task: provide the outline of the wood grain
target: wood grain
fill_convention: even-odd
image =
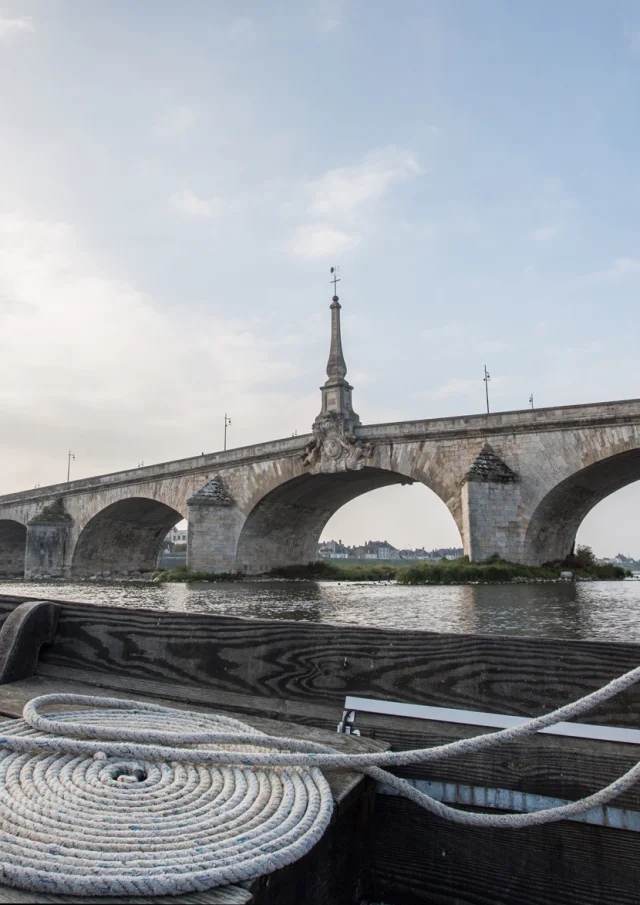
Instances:
[[[462,708],[534,716],[580,697],[640,663],[640,645],[397,631],[361,627],[245,619],[212,615],[114,608],[64,602],[55,641],[41,653],[42,668],[61,667],[184,687],[207,688],[221,693],[334,707],[339,714],[346,694]],[[634,727],[640,724],[640,689],[638,685],[608,702],[582,721]]]
[[[406,800],[378,795],[373,818],[371,901],[392,902],[396,905],[513,905],[637,905],[640,884],[639,834],[566,822],[516,831],[469,828],[455,825],[431,816]]]

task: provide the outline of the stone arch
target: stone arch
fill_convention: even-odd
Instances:
[[[25,565],[25,556],[27,533],[27,527],[20,522],[10,519],[0,519],[0,576],[7,577],[24,577]]]
[[[304,474],[282,483],[263,496],[248,513],[239,536],[236,559],[238,569],[251,573],[264,572],[271,568],[308,563],[315,560],[318,540],[325,525],[340,508],[358,496],[388,485],[413,483],[412,478],[400,473],[375,467],[366,467],[359,471],[315,475]]]
[[[533,512],[525,535],[523,555],[523,562],[530,564],[538,564],[563,559],[571,552],[579,526],[590,511],[607,496],[640,479],[640,449],[632,449],[606,457],[574,473],[557,484],[540,501]]]
[[[162,542],[168,531],[185,516],[166,504],[153,499],[138,497],[131,497],[111,504],[102,509],[89,520],[80,533],[74,551],[71,570],[72,575],[83,576],[98,574],[127,574],[152,571],[155,567]]]

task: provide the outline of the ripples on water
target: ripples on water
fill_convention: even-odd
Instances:
[[[358,624],[388,628],[460,633],[475,633],[640,642],[640,581],[634,579],[621,582],[548,583],[501,585],[407,587],[390,583],[245,581],[240,583],[201,584],[164,584],[109,582],[36,582],[10,581],[0,582],[0,593],[110,605],[261,618],[297,620],[338,624]]]

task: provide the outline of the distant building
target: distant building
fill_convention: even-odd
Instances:
[[[384,541],[369,541],[365,544],[354,548],[355,558],[368,560],[373,559],[386,560],[397,559],[399,555],[398,550],[386,540]]]
[[[345,545],[341,540],[329,540],[318,543],[317,554],[320,559],[349,559],[395,561],[403,560],[412,561],[437,561],[443,558],[454,559],[463,556],[463,548],[439,548],[428,552],[425,548],[408,549],[410,548],[400,549],[396,548],[386,540],[382,541],[369,541],[362,545],[350,546]]]
[[[179,529],[174,527],[169,533],[168,537],[172,544],[181,543],[187,543],[187,528]]]
[[[165,552],[174,552],[174,551],[178,545],[183,545],[186,549],[187,539],[187,527],[179,529],[175,527],[168,532],[163,541],[162,550]]]
[[[331,540],[329,541],[321,542],[318,546],[318,556],[325,559],[347,559],[351,555],[350,548],[343,545],[341,540],[337,541]]]
[[[463,548],[439,548],[430,551],[427,557],[429,560],[436,561],[444,558],[449,560],[458,558],[463,556]]]
[[[404,560],[417,561],[423,561],[430,558],[430,554],[423,548],[418,548],[414,549],[402,549],[398,551],[399,558]]]

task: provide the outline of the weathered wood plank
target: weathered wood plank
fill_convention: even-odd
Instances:
[[[136,693],[155,695],[187,705],[201,704],[230,709],[247,714],[263,715],[271,719],[290,719],[296,722],[302,717],[302,722],[312,725],[327,725],[336,728],[343,711],[334,705],[323,705],[317,702],[308,703],[263,696],[221,691],[215,685],[201,686],[186,683],[178,684],[128,676],[107,671],[95,672],[85,669],[78,670],[40,662],[37,672],[42,677],[67,679],[71,681],[86,682],[105,689],[135,689]]]
[[[372,828],[372,877],[371,900],[392,902],[396,905],[561,905],[637,905],[640,884],[639,834],[565,822],[515,831],[469,828],[455,825],[431,816],[406,800],[380,794],[376,799]]]
[[[347,694],[532,716],[564,704],[594,690],[640,663],[640,645],[392,631],[363,627],[246,619],[200,614],[134,610],[64,603],[55,641],[41,655],[42,666],[72,668],[153,682],[214,689],[222,693],[340,706]],[[633,727],[640,724],[640,686],[635,686],[580,721]]]
[[[58,605],[48,601],[31,601],[19,605],[4,619],[0,628],[0,684],[17,680],[34,674],[42,645],[53,640],[60,609]]]
[[[402,776],[482,786],[498,787],[571,800],[582,798],[607,785],[635,765],[640,756],[637,746],[544,735],[537,735],[518,742],[503,744],[483,752],[436,761],[424,766],[417,765],[398,769],[397,774]],[[366,737],[375,729],[375,739],[387,742],[395,750],[435,747],[462,738],[470,738],[480,734],[478,728],[427,721],[375,716],[368,720],[362,715],[355,722]],[[640,783],[612,802],[616,806],[640,810]]]

